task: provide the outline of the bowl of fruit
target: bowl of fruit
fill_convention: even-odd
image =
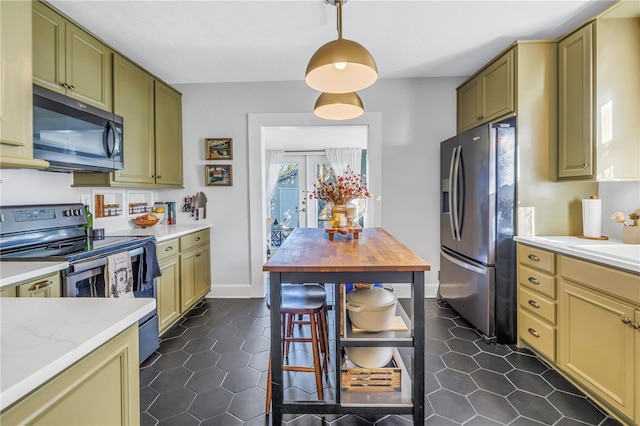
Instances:
[[[137,217],[133,219],[134,223],[142,228],[147,228],[152,226],[156,224],[160,221],[160,218],[157,216],[152,212],[153,213],[144,214]]]

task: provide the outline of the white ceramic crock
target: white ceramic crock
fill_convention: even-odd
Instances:
[[[380,287],[370,287],[368,288],[359,288],[346,294],[347,301],[346,306],[351,322],[357,327],[364,330],[374,332],[383,330],[390,326],[395,316],[397,299],[393,293]]]

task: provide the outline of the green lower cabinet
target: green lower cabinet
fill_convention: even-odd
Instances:
[[[210,256],[210,229],[205,229],[157,244],[157,255],[162,274],[156,281],[159,324],[160,335],[173,325],[200,300],[208,294],[211,289]]]
[[[137,425],[140,421],[139,374],[138,355],[138,325],[134,324],[130,327],[34,391],[4,411],[0,415],[0,423],[4,425],[76,425],[80,426],[93,425]]]
[[[181,313],[180,306],[180,267],[179,256],[174,257],[160,262],[160,268],[163,275],[158,278],[156,283],[157,289],[157,295],[159,326],[160,334],[167,329],[179,318]]]

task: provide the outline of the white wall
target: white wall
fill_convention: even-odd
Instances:
[[[620,182],[599,182],[598,196],[602,201],[602,234],[612,239],[622,240],[622,229],[623,225],[614,221],[611,217],[615,212],[621,212],[625,215],[627,224],[631,224],[628,214],[640,208],[640,181],[624,181]]]
[[[249,186],[247,123],[248,114],[271,113],[309,113],[318,95],[302,82],[207,84],[175,85],[183,94],[183,111],[185,188],[192,192],[202,189],[208,197],[210,217],[214,227],[212,247],[213,294],[216,295],[216,286],[227,288],[236,285],[245,291],[251,280],[249,242],[250,238],[249,217]],[[462,78],[425,78],[415,79],[380,80],[360,94],[367,111],[382,113],[382,171],[384,199],[381,224],[406,245],[432,264],[432,271],[425,276],[426,283],[437,284],[439,233],[438,195],[439,157],[439,142],[455,133],[455,87],[462,82]],[[233,165],[233,187],[205,187],[203,165],[213,163],[204,160],[204,139],[208,137],[231,137],[234,141],[233,160],[227,162]],[[160,190],[160,198],[166,198]]]

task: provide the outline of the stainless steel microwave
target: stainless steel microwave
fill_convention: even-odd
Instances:
[[[123,149],[123,118],[116,115],[39,86],[33,85],[33,129],[34,157],[48,161],[52,171],[64,171],[109,172],[124,168]]]

